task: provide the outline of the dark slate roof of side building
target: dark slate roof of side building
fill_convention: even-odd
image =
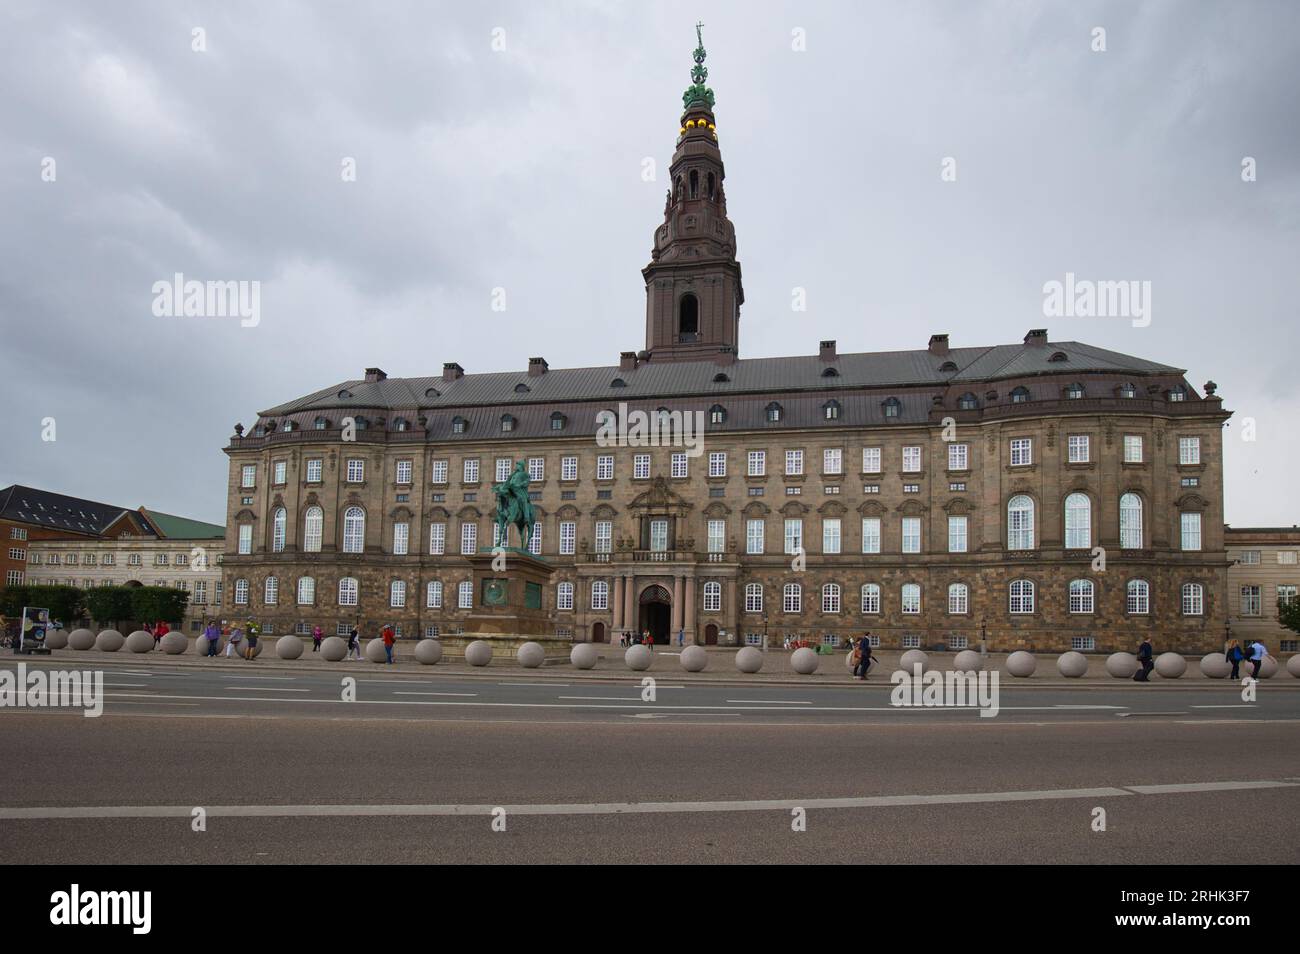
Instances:
[[[224,537],[224,527],[141,508],[137,510],[19,485],[0,488],[0,518],[17,523],[98,537],[103,536],[114,523],[125,517],[137,535],[147,537],[194,539]]]
[[[310,411],[346,408],[442,408],[713,395],[923,386],[959,386],[1041,374],[1066,375],[1083,372],[1132,373],[1136,375],[1183,374],[1184,370],[1075,341],[954,348],[940,354],[924,349],[908,351],[851,353],[825,358],[818,355],[739,359],[727,364],[710,361],[642,361],[633,369],[623,370],[616,366],[550,370],[532,377],[527,370],[468,374],[451,381],[440,376],[346,381],[260,412],[264,418]],[[824,372],[833,366],[837,374],[829,377]],[[948,361],[956,367],[942,370]]]

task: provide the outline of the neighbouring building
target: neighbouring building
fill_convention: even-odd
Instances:
[[[1295,600],[1300,582],[1300,527],[1262,528],[1239,528],[1225,526],[1225,542],[1229,564],[1227,575],[1227,629],[1224,634],[1246,642],[1261,640],[1274,653],[1300,651],[1300,635],[1278,623],[1278,602],[1289,603]]]
[[[663,215],[645,269],[644,345],[605,367],[554,369],[540,356],[518,369],[469,374],[453,360],[432,376],[391,380],[379,369],[262,411],[250,430],[238,424],[229,445],[225,587],[229,603],[277,631],[396,624],[407,636],[457,632],[476,601],[464,555],[493,544],[494,483],[525,460],[538,519],[532,547],[557,568],[546,601],[559,636],[606,642],[631,629],[708,644],[756,643],[794,635],[830,644],[868,629],[883,646],[1107,651],[1132,648],[1147,634],[1160,650],[1206,651],[1220,646],[1226,617],[1221,428],[1229,416],[1212,382],[1199,391],[1173,366],[1031,331],[1019,343],[963,346],[938,333],[915,351],[846,354],[830,339],[797,356],[740,358],[740,311],[744,295],[711,91],[703,85],[701,47],[679,124]],[[672,424],[698,412],[703,422],[702,448],[599,442],[598,423],[628,411]]]

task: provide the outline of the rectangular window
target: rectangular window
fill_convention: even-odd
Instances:
[[[917,517],[903,517],[902,522],[902,553],[921,553],[921,519]]]
[[[395,608],[404,608],[406,601],[406,586],[405,581],[397,580],[393,580],[390,586],[390,607]]]
[[[569,481],[577,480],[578,476],[578,458],[575,456],[566,456],[561,458],[561,469],[560,480]]]
[[[709,464],[708,477],[725,477],[727,472],[727,456],[725,452],[710,452],[709,457]]]
[[[1295,602],[1297,594],[1297,585],[1286,585],[1278,584],[1276,588],[1277,601],[1284,605],[1290,606]]]
[[[829,448],[823,450],[823,474],[833,476],[842,474],[843,470],[843,451],[839,448]]]
[[[1086,435],[1068,435],[1068,463],[1090,463],[1090,437]]]
[[[709,582],[704,585],[703,592],[703,608],[705,612],[721,612],[721,594],[722,588],[720,583],[714,582]]]
[[[474,554],[477,549],[477,524],[469,521],[461,524],[461,554]]]
[[[862,519],[862,552],[876,554],[881,553],[881,519],[876,516]]]
[[[350,483],[359,483],[364,481],[364,459],[348,459],[346,465],[346,480]]]
[[[597,463],[596,478],[599,480],[612,480],[614,476],[614,459],[612,455],[603,455],[597,457]]]
[[[968,551],[968,516],[961,516],[949,516],[948,521],[948,551],[952,553],[963,553]]]
[[[306,479],[308,483],[320,483],[322,479],[322,467],[323,463],[322,459],[316,458],[306,460]]]
[[[1124,455],[1123,459],[1125,463],[1142,463],[1144,454],[1143,441],[1143,437],[1139,435],[1126,434],[1124,437]]]
[[[1028,438],[1011,439],[1010,446],[1010,466],[1024,466],[1032,464],[1032,439]]]
[[[507,481],[510,477],[513,469],[513,461],[509,458],[498,458],[494,460],[495,470],[495,481],[499,483]]]
[[[466,484],[477,484],[479,481],[479,460],[476,458],[468,458],[463,461],[463,475],[462,482]]]
[[[651,464],[651,458],[649,454],[638,454],[634,456],[634,464],[633,479],[648,479],[650,476]]]
[[[765,521],[761,519],[749,519],[746,523],[746,554],[764,554]]]
[[[651,519],[649,527],[649,543],[651,552],[666,552],[668,548],[668,521],[664,519]]]
[[[408,485],[412,483],[413,467],[413,462],[410,460],[399,460],[396,465],[396,483],[400,485]]]
[[[449,462],[444,459],[437,459],[432,461],[431,472],[431,484],[445,485],[448,482]]]
[[[748,451],[747,460],[748,466],[747,475],[756,477],[765,476],[765,450]]]
[[[255,487],[256,481],[256,464],[246,464],[242,466],[241,477],[241,488],[248,489]]]
[[[393,526],[393,555],[406,555],[409,551],[409,522],[396,522]]]
[[[273,464],[273,483],[278,486],[285,485],[287,476],[287,461],[275,461]]]
[[[252,539],[253,529],[251,524],[240,524],[238,532],[238,554],[251,554],[252,550]]]
[[[1297,562],[1297,552],[1292,550],[1283,550],[1277,552],[1277,562],[1281,565],[1295,565]]]
[[[799,476],[803,475],[803,451],[798,449],[785,451],[785,465],[784,474],[787,476]]]
[[[545,458],[541,457],[533,457],[528,459],[527,464],[527,470],[530,480],[534,482],[541,482],[545,480]]]
[[[1071,649],[1077,651],[1083,651],[1088,652],[1095,651],[1095,637],[1089,636],[1071,636]]]
[[[800,614],[802,611],[802,591],[800,585],[796,584],[787,584],[783,590],[783,597],[782,612],[788,614]]]
[[[725,553],[725,541],[726,521],[722,519],[709,519],[707,525],[707,545],[709,553]]]
[[[597,553],[607,553],[611,552],[612,546],[612,521],[597,521],[595,525],[595,549]]]
[[[823,554],[839,554],[841,550],[841,522],[839,518],[824,518],[823,523],[823,537],[822,550]]]
[[[441,581],[428,581],[426,588],[426,608],[442,608],[443,602],[443,590]]]
[[[787,518],[784,522],[784,554],[795,554],[802,551],[802,520],[798,518]]]
[[[1239,562],[1243,565],[1259,565],[1261,561],[1261,551],[1254,550],[1241,551]]]
[[[430,524],[430,536],[429,553],[432,555],[441,555],[445,554],[446,540],[446,524],[442,522]]]
[[[23,541],[27,541],[27,531],[23,528],[12,527],[10,530],[10,539],[14,540]]]
[[[608,603],[609,585],[607,581],[601,580],[597,580],[592,582],[591,595],[591,609],[596,610],[608,610]]]
[[[1201,514],[1197,512],[1183,512],[1181,516],[1181,549],[1187,551],[1197,551],[1201,549]]]
[[[1245,585],[1240,587],[1240,616],[1260,616],[1262,612],[1262,588],[1258,585]]]
[[[1201,462],[1199,437],[1179,437],[1179,465],[1197,465]]]
[[[921,469],[921,446],[910,445],[902,447],[902,470],[905,472],[919,472]]]
[[[684,453],[673,453],[671,456],[671,477],[676,478],[684,478],[688,477],[688,456]]]
[[[312,605],[314,602],[315,590],[315,582],[313,577],[300,577],[298,581],[297,590],[297,597],[296,601],[298,605]]]
[[[880,614],[880,587],[876,584],[865,584],[861,590],[861,612],[864,614]],[[877,645],[873,641],[872,646]]]
[[[913,584],[906,584],[902,587],[901,596],[901,612],[910,615],[916,615],[920,613],[920,586]]]
[[[747,584],[745,591],[745,612],[750,613],[761,613],[763,610],[763,592],[761,584]]]
[[[948,446],[948,469],[951,471],[964,471],[968,469],[968,453],[969,445],[962,443],[950,443]]]
[[[561,521],[559,526],[560,536],[560,544],[559,551],[561,555],[572,555],[575,553],[576,531],[576,522],[572,521]]]
[[[561,582],[557,587],[556,606],[557,610],[571,611],[574,607],[574,593],[573,584],[569,582]]]
[[[474,590],[472,581],[463,581],[457,586],[458,608],[466,609],[473,608],[473,602]]]
[[[868,474],[877,474],[881,472],[881,467],[882,455],[880,447],[864,447],[862,454],[862,472]]]

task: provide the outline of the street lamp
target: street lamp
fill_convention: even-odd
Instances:
[[[768,647],[768,613],[765,608],[762,615],[764,626],[762,650],[765,654]]]
[[[982,659],[987,657],[986,617],[981,619],[980,628],[980,654]]]

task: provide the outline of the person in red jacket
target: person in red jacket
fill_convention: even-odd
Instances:
[[[159,621],[154,625],[153,633],[155,640],[155,649],[157,649],[163,636],[167,635],[170,631],[169,627],[165,621]]]
[[[393,656],[395,639],[395,631],[391,624],[384,626],[382,632],[382,636],[388,664],[392,664],[394,660]]]

